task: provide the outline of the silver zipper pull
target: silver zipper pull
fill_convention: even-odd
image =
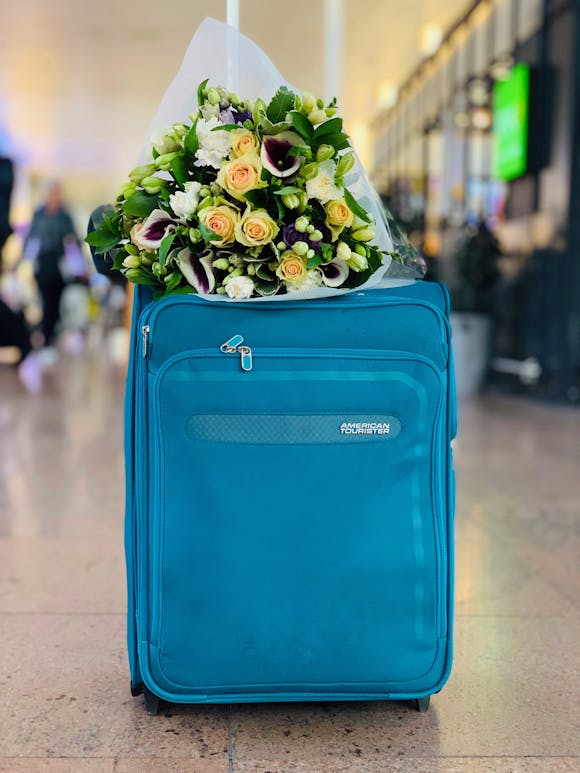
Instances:
[[[143,325],[142,327],[143,349],[142,348],[143,354],[143,358],[146,358],[148,354],[148,338],[150,331],[150,325]]]
[[[241,357],[241,364],[242,370],[247,372],[251,371],[253,366],[252,357],[252,351],[250,347],[246,346],[238,346],[238,351]]]
[[[232,354],[238,352],[238,347],[244,342],[243,336],[239,335],[235,335],[220,346],[220,350],[224,353]]]

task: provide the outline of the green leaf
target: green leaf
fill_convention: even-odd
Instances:
[[[169,275],[169,280],[166,284],[166,294],[173,292],[180,284],[183,276],[180,272],[175,271]]]
[[[255,283],[255,289],[257,294],[261,296],[268,296],[276,294],[280,286],[280,282],[267,282],[263,281]]]
[[[256,269],[256,276],[266,282],[273,282],[277,281],[275,274],[269,270],[267,266],[261,265]]]
[[[207,78],[199,84],[197,91],[197,101],[198,107],[201,107],[204,101],[204,92],[208,82],[210,78]]]
[[[266,114],[268,119],[275,124],[284,120],[287,114],[295,105],[295,94],[286,87],[282,86],[278,90],[270,102],[266,109]]]
[[[312,138],[314,132],[311,122],[303,114],[293,110],[289,115],[291,123],[294,128],[305,140],[310,141]]]
[[[294,186],[286,186],[274,191],[274,195],[282,195],[294,193],[301,193],[301,188]]]
[[[321,255],[317,254],[311,258],[307,261],[307,269],[312,269],[317,267],[325,262]]]
[[[211,130],[212,132],[219,131],[225,131],[230,132],[235,130],[241,128],[239,124],[235,123],[231,124],[227,124],[219,125]]]
[[[123,268],[123,260],[127,257],[128,253],[121,249],[115,250],[112,254],[112,269],[119,270]]]
[[[121,206],[125,214],[135,217],[141,217],[145,218],[157,207],[158,201],[157,197],[146,193],[145,191],[137,191],[124,202]]]
[[[172,160],[171,164],[171,168],[173,175],[175,179],[179,185],[183,186],[187,179],[187,173],[184,160],[182,156],[177,156]]]
[[[210,229],[204,224],[201,221],[198,226],[197,226],[201,234],[204,241],[209,242],[219,240],[220,236]]]
[[[319,140],[324,137],[336,134],[342,132],[343,123],[342,119],[338,117],[334,117],[322,123],[314,130],[313,137],[314,139]]]
[[[349,208],[353,213],[355,215],[366,222],[370,222],[370,218],[368,214],[364,208],[360,205],[352,195],[349,190],[345,188],[344,191],[345,202]]]
[[[199,147],[199,142],[196,129],[197,125],[197,119],[196,119],[184,138],[184,148],[185,152],[191,155],[195,155]]]
[[[166,294],[180,295],[193,294],[195,293],[194,287],[188,285],[186,286],[180,286],[176,288],[166,292]]]
[[[164,265],[167,256],[171,247],[176,236],[175,232],[172,232],[165,235],[160,244],[158,254],[158,259],[161,265]]]
[[[255,189],[247,192],[244,196],[245,200],[257,207],[266,207],[267,203],[267,195],[263,189]]]
[[[156,280],[152,273],[141,268],[139,269],[131,269],[131,277],[130,281],[135,284],[148,285],[156,284]]]
[[[99,254],[103,254],[109,251],[115,247],[119,240],[119,235],[108,230],[95,230],[87,235],[85,238],[86,243],[95,248],[95,251]]]

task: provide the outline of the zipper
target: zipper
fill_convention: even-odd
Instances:
[[[246,345],[242,345],[244,341],[244,337],[238,334],[223,343],[220,347],[220,352],[228,354],[240,354],[240,363],[243,371],[248,372],[252,370],[253,366],[253,360],[252,351],[250,347]]]
[[[148,355],[148,341],[151,328],[149,324],[144,324],[141,329],[142,333],[143,346],[142,347],[142,356],[146,359]]]

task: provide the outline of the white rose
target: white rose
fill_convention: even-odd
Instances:
[[[199,203],[199,192],[202,186],[199,182],[195,181],[185,182],[184,191],[178,191],[171,195],[169,201],[171,209],[178,218],[181,223],[185,223],[195,212]]]
[[[343,194],[342,190],[335,185],[336,164],[333,160],[329,159],[318,165],[318,172],[316,176],[306,182],[306,192],[309,199],[317,199],[323,204],[334,199],[341,199]]]
[[[174,131],[172,127],[165,127],[154,130],[150,140],[152,147],[161,155],[179,150],[179,145],[174,136]]]
[[[288,292],[292,292],[316,289],[322,285],[322,275],[318,269],[307,270],[305,279],[301,284],[289,283],[286,284],[286,288]]]
[[[254,289],[254,283],[252,279],[246,276],[237,276],[229,279],[226,286],[226,292],[230,298],[239,299],[246,299],[252,296]]]
[[[348,261],[351,256],[351,249],[344,241],[339,241],[336,250],[336,256],[344,261]]]
[[[215,128],[221,125],[217,118],[211,118],[207,120],[200,118],[197,123],[196,131],[199,143],[199,147],[196,153],[196,166],[210,166],[216,169],[220,169],[223,159],[228,155],[231,145],[231,139],[228,132],[224,131],[211,131]]]

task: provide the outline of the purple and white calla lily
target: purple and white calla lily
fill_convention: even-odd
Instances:
[[[293,147],[303,144],[303,140],[297,133],[290,131],[285,131],[275,135],[264,136],[261,149],[260,156],[262,164],[273,176],[283,178],[291,176],[297,172],[304,160],[303,156],[290,155],[290,152]]]
[[[319,265],[319,268],[322,274],[323,282],[326,286],[335,288],[341,286],[347,278],[349,274],[349,268],[346,262],[338,258],[336,258],[328,263]]]
[[[154,209],[143,223],[138,223],[133,226],[130,233],[131,242],[140,250],[147,251],[152,251],[158,249],[162,240],[167,233],[175,228],[175,222],[172,218],[166,211],[159,209]]]
[[[213,292],[215,288],[215,279],[212,267],[213,254],[209,249],[198,255],[192,252],[187,248],[183,248],[177,255],[175,261],[179,269],[189,284],[200,294],[208,294]]]

